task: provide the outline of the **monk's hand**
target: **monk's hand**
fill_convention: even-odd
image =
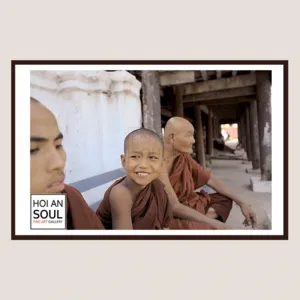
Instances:
[[[246,226],[252,226],[252,228],[255,228],[257,224],[257,220],[255,212],[253,211],[249,205],[245,204],[241,204],[240,206],[243,216],[244,214],[245,219],[243,223]]]

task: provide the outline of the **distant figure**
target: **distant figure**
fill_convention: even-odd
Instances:
[[[227,140],[229,135],[227,131],[223,129],[222,128],[222,132],[221,133],[225,141],[226,140]]]
[[[214,141],[214,148],[221,151],[224,151],[225,145],[225,143],[224,138],[222,134],[218,134],[218,136]]]

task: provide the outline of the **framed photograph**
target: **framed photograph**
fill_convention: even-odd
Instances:
[[[288,61],[225,61],[29,61],[15,60],[11,62],[12,86],[12,195],[11,238],[21,240],[53,239],[110,240],[284,240],[288,239]]]

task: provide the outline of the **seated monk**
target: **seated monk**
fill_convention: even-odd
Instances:
[[[190,122],[182,118],[174,117],[169,120],[166,125],[164,137],[165,153],[165,159],[163,168],[163,172],[160,177],[166,186],[169,197],[172,202],[173,211],[174,219],[169,229],[192,229],[188,221],[195,221],[199,220],[199,216],[189,210],[183,211],[178,208],[178,201],[188,207],[204,216],[208,217],[200,220],[215,229],[220,229],[220,223],[225,223],[232,208],[232,201],[239,205],[245,218],[244,225],[256,227],[256,215],[252,209],[236,195],[227,188],[221,181],[216,178],[209,172],[201,167],[190,155],[192,152],[192,146],[195,142],[194,137],[194,128]],[[210,195],[203,191],[197,192],[194,191],[205,185],[209,186],[217,192]],[[220,221],[217,224],[213,221]]]
[[[65,175],[64,171],[66,160],[66,154],[63,148],[62,143],[63,136],[59,131],[56,119],[52,112],[35,99],[31,98],[30,140],[30,190],[31,194],[46,194],[65,193],[67,200],[66,204],[67,224],[67,229],[104,229],[104,227],[94,212],[87,204],[79,191],[73,187],[64,184]]]
[[[171,210],[166,192],[163,185],[157,178],[161,169],[163,161],[163,141],[155,132],[142,128],[128,134],[124,142],[124,153],[121,157],[121,163],[126,172],[126,176],[116,181],[106,192],[103,200],[100,204],[96,212],[106,229],[151,230],[168,229],[172,218]]]

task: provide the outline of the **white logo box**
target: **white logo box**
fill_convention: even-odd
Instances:
[[[39,229],[45,230],[46,229],[66,229],[66,194],[31,194],[30,204],[31,210],[30,223],[30,229],[34,230]]]

